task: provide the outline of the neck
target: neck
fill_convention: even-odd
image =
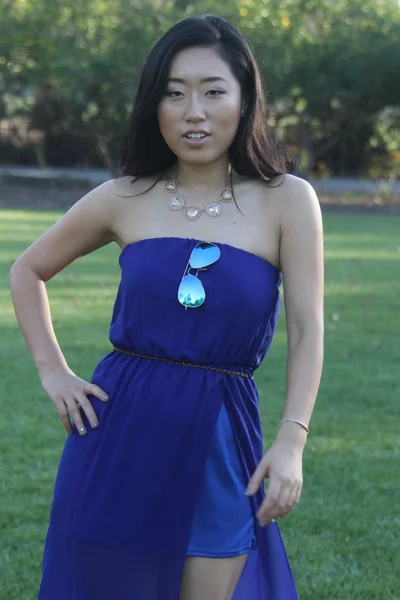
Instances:
[[[213,162],[204,164],[192,164],[179,159],[176,167],[177,179],[180,187],[201,191],[204,190],[221,190],[225,188],[229,182],[228,168],[229,162],[227,155]]]

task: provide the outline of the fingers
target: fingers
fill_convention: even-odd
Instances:
[[[91,403],[88,399],[84,394],[76,394],[75,399],[78,403],[85,414],[92,428],[97,428],[99,423],[98,424],[98,419],[96,414]]]
[[[95,384],[85,382],[83,389],[85,395],[92,395],[96,397],[100,400],[104,402],[106,402],[109,398],[106,392],[100,388],[100,387]]]
[[[77,402],[74,397],[65,400],[65,401],[73,422],[74,422],[78,431],[80,435],[86,435],[87,431],[83,421],[79,406]]]
[[[259,518],[260,525],[263,526],[278,518],[280,518],[286,515],[293,510],[299,501],[301,493],[301,483],[295,482],[287,482],[283,484],[270,485],[268,492],[261,506],[257,512],[257,518]]]
[[[97,428],[99,424],[99,421],[91,403],[87,397],[89,395],[94,396],[105,403],[109,398],[107,394],[98,386],[87,382],[83,382],[83,387],[82,391],[76,390],[71,397],[64,399],[65,404],[71,416],[72,421],[75,423],[78,433],[82,436],[84,436],[88,433],[83,420],[81,409],[86,416],[92,428]],[[69,428],[66,427],[67,422],[64,413],[60,413],[63,424],[68,433],[72,433],[72,429],[68,419]]]
[[[278,501],[281,495],[282,488],[280,484],[276,483],[274,481],[270,483],[265,499],[258,510],[256,515],[259,520],[261,526],[264,526],[265,524],[270,522],[278,516]]]
[[[254,473],[250,479],[245,493],[247,496],[251,496],[255,494],[258,490],[262,484],[264,480],[267,475],[265,466],[262,460],[254,472]]]
[[[68,434],[72,434],[72,428],[71,424],[70,419],[66,405],[63,402],[61,407],[57,406],[60,417],[64,428]]]

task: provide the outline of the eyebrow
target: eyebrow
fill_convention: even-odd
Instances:
[[[200,79],[200,83],[213,82],[221,81],[226,83],[230,83],[227,80],[221,77],[214,76],[212,77],[208,77]],[[168,82],[180,83],[182,84],[186,83],[186,80],[181,78],[177,78],[173,77],[175,78],[170,78],[169,77]]]

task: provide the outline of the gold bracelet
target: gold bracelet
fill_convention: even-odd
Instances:
[[[305,424],[298,420],[289,418],[285,418],[280,421],[280,425],[285,421],[291,421],[296,423],[300,425],[304,428],[308,435],[309,431],[309,429]]]

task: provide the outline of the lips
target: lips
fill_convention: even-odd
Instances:
[[[201,130],[189,130],[182,136],[189,139],[197,139],[195,138],[190,138],[189,135],[192,134],[196,135],[202,134],[203,137],[207,137],[210,135],[207,131]]]

